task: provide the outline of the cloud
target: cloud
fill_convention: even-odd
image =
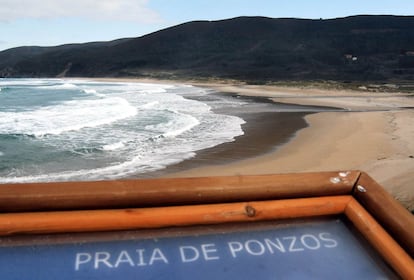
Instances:
[[[19,19],[42,19],[67,18],[83,18],[99,20],[115,20],[132,21],[146,23],[153,23],[161,21],[160,17],[155,11],[150,9],[147,4],[149,0],[0,0],[0,21],[11,21]]]

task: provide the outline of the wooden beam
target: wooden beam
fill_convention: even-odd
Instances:
[[[331,197],[291,199],[269,201],[218,204],[210,205],[180,206],[134,209],[69,211],[51,212],[12,213],[0,214],[0,236],[23,234],[90,232],[143,229],[206,224],[218,224],[232,222],[239,222],[271,220],[336,215],[343,213],[352,196],[333,196]]]
[[[355,199],[352,199],[347,206],[345,210],[345,214],[349,218],[359,231],[371,244],[377,251],[395,270],[404,279],[414,279],[414,261],[406,252],[382,227]]]
[[[362,173],[360,178],[357,183],[353,193],[354,196],[364,207],[393,237],[396,240],[403,246],[413,259],[414,257],[414,216],[397,201],[386,191],[368,175],[366,173]]]
[[[243,176],[206,177],[200,178],[177,178],[105,181],[87,182],[33,183],[25,184],[6,184],[0,185],[0,212],[7,212],[63,210],[98,209],[129,208],[135,208],[174,205],[181,205],[234,202],[260,200],[269,200],[302,197],[313,197],[335,195],[347,195],[351,193],[352,189],[360,174],[357,170],[349,172],[331,172],[291,174]]]

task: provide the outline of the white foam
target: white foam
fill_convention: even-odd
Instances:
[[[155,125],[149,125],[145,126],[145,129],[153,131],[158,132],[164,137],[175,137],[185,132],[190,130],[194,127],[200,124],[199,120],[193,116],[175,111],[170,112],[174,114],[169,121],[160,123]]]
[[[164,93],[169,89],[174,88],[174,85],[162,84],[142,83],[129,83],[125,85],[127,85],[132,88],[137,89],[144,93]]]
[[[105,151],[112,151],[121,149],[125,147],[125,145],[123,141],[119,141],[121,142],[118,142],[110,144],[105,145],[101,148]]]
[[[156,107],[160,105],[159,101],[152,101],[154,102],[149,102],[141,106],[140,108],[145,109],[151,109]]]
[[[62,84],[55,84],[51,85],[39,86],[36,88],[49,90],[69,89],[77,89],[78,87],[77,85],[70,83],[66,83]]]
[[[68,101],[58,105],[46,107],[34,111],[22,112],[0,112],[0,133],[7,134],[23,134],[37,136],[41,136],[49,134],[60,134],[67,131],[74,131],[89,127],[95,127],[111,123],[133,116],[137,114],[137,109],[129,104],[127,100],[117,97],[94,100],[86,100]]]
[[[0,152],[0,156],[4,156],[4,154],[1,150]]]
[[[112,179],[123,178],[137,173],[137,171],[142,172],[148,172],[158,170],[172,164],[177,163],[186,158],[189,158],[195,155],[194,153],[185,153],[178,157],[169,156],[164,154],[160,155],[153,155],[150,151],[149,154],[143,156],[138,155],[122,163],[100,168],[90,169],[83,169],[75,171],[71,171],[38,175],[37,175],[6,177],[0,177],[0,183],[13,183],[36,182],[66,181],[75,180],[95,180]],[[143,160],[146,164],[142,164]]]
[[[184,133],[190,130],[196,126],[200,124],[200,122],[194,117],[190,116],[186,116],[182,119],[186,119],[184,120],[180,119],[171,121],[167,123],[168,129],[168,130],[162,134],[165,137],[175,137]]]
[[[106,97],[106,95],[101,93],[97,93],[99,92],[95,89],[83,89],[82,91],[87,94],[93,95],[99,97]]]
[[[97,91],[94,89],[83,89],[84,92],[88,94],[97,94]]]
[[[47,84],[59,82],[61,80],[55,79],[0,79],[0,85],[3,86],[32,86],[47,85]]]

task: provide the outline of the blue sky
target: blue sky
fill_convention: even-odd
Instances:
[[[301,18],[332,18],[363,14],[377,14],[414,15],[414,0],[349,0],[345,1],[325,0],[192,0],[0,0],[0,50],[23,45],[53,46],[68,43],[78,43],[94,41],[106,41],[120,38],[141,36],[154,31],[185,22],[195,20],[216,20],[242,16],[292,17]]]

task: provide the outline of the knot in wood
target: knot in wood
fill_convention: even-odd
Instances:
[[[249,205],[248,204],[245,208],[246,215],[249,217],[254,217],[256,214],[256,209],[253,207]]]

